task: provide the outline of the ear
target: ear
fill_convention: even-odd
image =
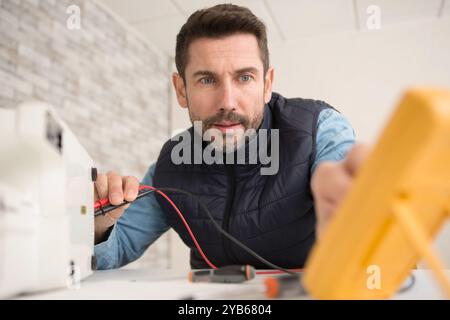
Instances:
[[[269,67],[268,71],[267,71],[265,76],[264,91],[264,99],[265,103],[268,103],[270,101],[272,94],[272,87],[274,76],[274,69],[273,67]]]
[[[186,90],[185,84],[183,79],[178,73],[174,72],[172,75],[172,81],[177,97],[178,102],[181,107],[186,109],[188,105],[187,101]]]

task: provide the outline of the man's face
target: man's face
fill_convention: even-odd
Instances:
[[[189,59],[185,71],[185,84],[179,75],[175,73],[173,77],[173,81],[177,94],[179,104],[183,107],[188,107],[191,121],[202,121],[203,132],[212,128],[222,131],[224,143],[232,143],[233,147],[239,146],[243,139],[244,131],[248,129],[257,129],[262,122],[264,105],[270,100],[273,75],[272,67],[264,76],[263,65],[256,37],[250,34],[236,34],[222,38],[200,38],[191,43],[189,47]]]

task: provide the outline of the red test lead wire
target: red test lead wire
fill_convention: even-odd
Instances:
[[[201,248],[198,242],[189,225],[180,211],[174,202],[163,192],[152,186],[140,185],[138,191],[147,189],[154,190],[166,199],[171,205],[177,213],[180,218],[185,226],[195,245],[204,260],[209,266],[211,268],[217,270],[218,268],[208,259],[206,255]],[[95,202],[94,207],[95,210],[98,210],[105,206],[110,204],[108,198],[104,198],[99,200]],[[277,270],[271,270],[267,271],[256,271],[256,274],[262,275],[275,274],[284,274],[285,272]],[[296,272],[300,272],[304,269],[290,269],[289,271]]]
[[[139,191],[147,189],[154,190],[157,192],[167,200],[175,210],[179,216],[185,226],[191,237],[195,245],[202,257],[209,266],[210,268],[215,269],[219,268],[213,264],[207,257],[204,253],[199,244],[196,238],[184,217],[178,208],[172,200],[163,192],[154,187],[145,185],[139,185]],[[99,200],[95,202],[94,207],[95,210],[98,210],[105,206],[110,204],[108,198],[104,198]]]

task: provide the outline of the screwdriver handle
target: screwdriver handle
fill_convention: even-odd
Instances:
[[[248,265],[232,265],[214,269],[203,270],[193,271],[189,272],[189,282],[202,282],[225,283],[239,283],[247,281],[253,279],[255,276],[255,270],[252,266]]]

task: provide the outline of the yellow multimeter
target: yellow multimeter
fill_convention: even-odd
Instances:
[[[366,299],[389,298],[400,286],[419,260],[423,258],[431,268],[446,294],[450,299],[450,284],[437,255],[433,251],[431,241],[450,214],[450,91],[435,89],[413,89],[406,93],[383,132],[368,159],[360,169],[348,194],[330,222],[323,236],[315,245],[307,262],[302,284],[313,297],[321,299]]]

